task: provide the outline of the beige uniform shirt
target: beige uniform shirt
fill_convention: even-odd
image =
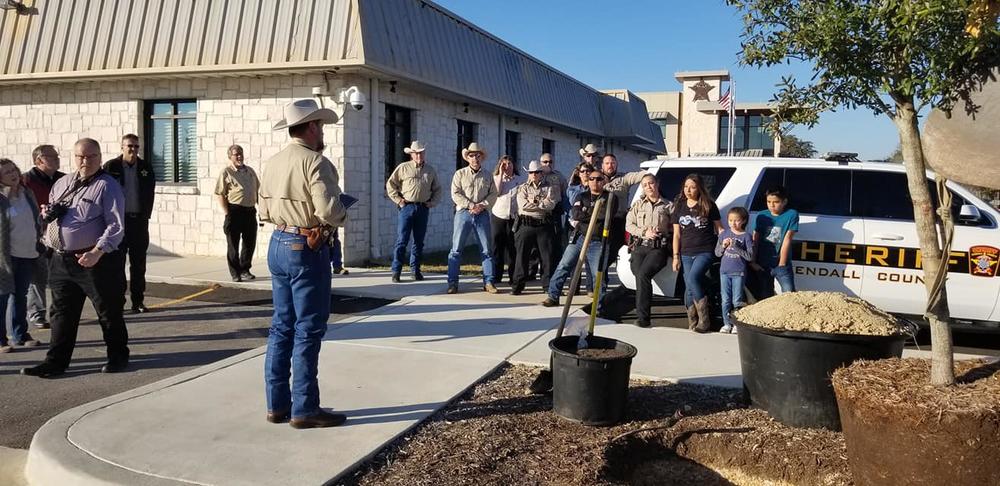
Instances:
[[[388,197],[398,206],[402,201],[424,203],[430,208],[438,204],[442,196],[442,191],[435,170],[425,162],[421,167],[417,167],[416,163],[411,160],[398,165],[392,173],[386,183],[386,190]]]
[[[657,229],[663,237],[671,233],[672,229],[670,215],[674,204],[661,197],[655,204],[642,195],[628,211],[626,219],[626,231],[633,236],[645,239],[646,229]]]
[[[562,174],[555,170],[545,175],[545,177],[549,182],[552,186],[556,187],[560,194],[565,194],[568,186],[568,182],[562,175]]]
[[[628,196],[631,187],[641,182],[642,178],[647,172],[643,171],[636,171],[623,174],[615,174],[605,186],[605,190],[613,193],[618,201],[618,209],[615,215],[616,218],[624,217],[628,208]]]
[[[451,197],[456,206],[456,210],[468,209],[471,204],[482,204],[489,208],[494,204],[498,196],[498,192],[491,173],[483,168],[476,172],[467,166],[457,171],[453,177],[451,187]]]
[[[230,165],[223,170],[218,179],[215,189],[215,194],[224,196],[229,204],[253,208],[256,204],[259,187],[259,180],[255,172],[251,167],[244,165],[237,169]]]
[[[527,182],[518,187],[517,192],[518,215],[531,217],[541,219],[547,218],[561,199],[561,195],[557,192],[558,188],[551,185],[548,181],[544,179],[539,183]]]
[[[339,176],[335,167],[327,158],[297,140],[293,140],[287,147],[263,163],[259,194],[259,212],[260,220],[278,225],[284,225],[311,228],[321,224],[337,227],[342,226],[347,216],[346,210],[340,200]]]

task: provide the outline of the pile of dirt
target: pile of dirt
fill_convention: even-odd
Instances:
[[[764,412],[745,409],[741,390],[696,385],[641,381],[631,383],[626,421],[613,427],[588,427],[562,419],[551,412],[551,396],[524,396],[524,391],[537,372],[537,367],[505,366],[410,433],[389,446],[353,475],[340,479],[342,485],[467,485],[556,484],[590,485],[635,484],[821,484],[850,485],[841,435],[833,432],[789,428],[772,421]]]
[[[940,420],[940,414],[960,413],[987,416],[1000,416],[1000,361],[980,359],[955,361],[956,385],[951,387],[938,387],[930,385],[930,360],[913,358],[872,361],[857,361],[848,367],[839,369],[834,373],[832,380],[840,394],[859,403],[876,403],[882,410],[911,410],[916,403],[926,414],[904,413],[915,424],[926,420],[928,415]],[[879,398],[873,402],[872,396]]]
[[[878,336],[901,335],[904,330],[898,319],[862,299],[835,292],[802,291],[785,293],[761,301],[735,312],[735,316],[740,322],[776,330],[801,331],[837,334],[870,335]]]

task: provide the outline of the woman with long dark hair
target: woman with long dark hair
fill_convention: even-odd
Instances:
[[[491,233],[495,280],[494,284],[499,283],[504,274],[505,264],[507,268],[508,282],[513,281],[515,255],[513,224],[517,217],[516,188],[523,181],[512,158],[504,154],[498,161],[493,174],[493,179],[499,195],[491,210]]]
[[[714,258],[714,249],[718,234],[722,231],[721,216],[718,208],[706,190],[701,177],[696,174],[689,174],[685,179],[674,206],[672,218],[673,226],[673,271],[678,271],[683,265],[683,276],[686,287],[684,301],[689,321],[689,328],[701,333],[708,332],[710,325],[710,308],[706,291],[708,280],[706,273]]]
[[[0,353],[11,351],[11,342],[17,346],[32,347],[40,344],[28,333],[27,312],[27,294],[38,255],[38,244],[41,233],[41,225],[37,203],[32,192],[22,185],[20,169],[9,159],[0,159],[0,250],[0,324],[4,324],[0,333]],[[6,320],[8,301],[13,301],[10,326],[11,333],[8,341]]]

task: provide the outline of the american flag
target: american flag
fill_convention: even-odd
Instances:
[[[719,103],[726,112],[730,111],[732,103],[731,90],[730,88],[719,100]]]

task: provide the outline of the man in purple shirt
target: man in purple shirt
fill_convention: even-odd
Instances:
[[[54,250],[50,268],[49,284],[52,294],[50,314],[52,332],[50,348],[42,364],[20,370],[22,374],[44,378],[61,375],[69,365],[75,346],[82,308],[86,298],[91,300],[101,325],[109,359],[100,371],[107,373],[121,372],[127,368],[129,356],[127,330],[123,319],[124,293],[120,276],[122,255],[118,248],[123,238],[124,195],[121,186],[101,169],[101,148],[96,140],[85,138],[76,142],[73,149],[73,164],[77,173],[59,179],[52,187],[48,204],[43,211],[43,219],[50,221],[42,242]]]

